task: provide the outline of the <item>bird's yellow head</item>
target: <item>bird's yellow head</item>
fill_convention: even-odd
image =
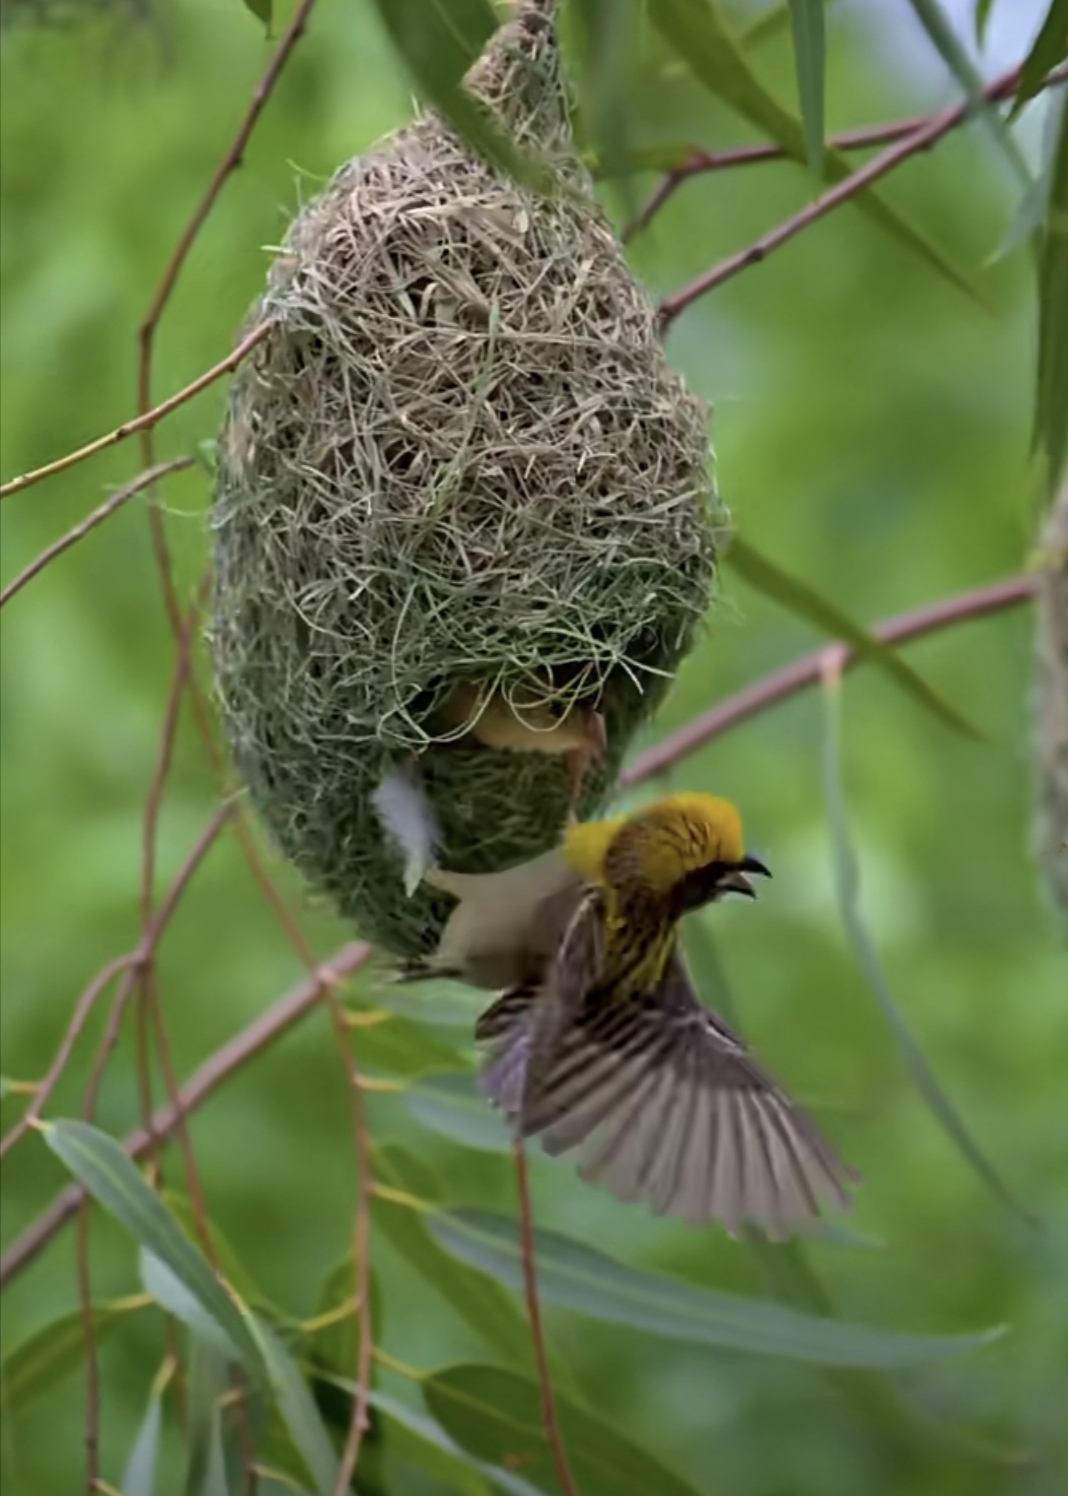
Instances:
[[[664,798],[628,817],[570,827],[565,837],[564,852],[570,863],[590,882],[619,891],[638,886],[656,896],[677,898],[683,909],[696,907],[732,890],[752,895],[746,872],[768,874],[763,865],[745,853],[741,816],[731,801],[701,793],[681,793]]]

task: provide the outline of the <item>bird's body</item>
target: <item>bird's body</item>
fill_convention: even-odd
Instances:
[[[732,891],[754,895],[748,875],[768,871],[744,852],[741,821],[733,804],[707,795],[674,795],[625,818],[569,827],[558,850],[503,873],[471,876],[433,870],[426,878],[459,900],[425,969],[503,991],[477,1024],[476,1037],[489,1046],[482,1086],[522,1136],[537,1136],[550,1154],[581,1150],[583,1176],[603,1182],[622,1199],[641,1200],[658,1212],[724,1223],[733,1233],[748,1221],[779,1237],[810,1222],[827,1202],[846,1207],[852,1176],[817,1129],[752,1061],[742,1040],[698,1000],[677,948],[681,916]]]

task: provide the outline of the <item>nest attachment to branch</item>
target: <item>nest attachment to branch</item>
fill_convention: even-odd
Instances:
[[[653,712],[708,607],[721,516],[709,473],[707,411],[663,360],[651,304],[630,273],[570,141],[552,12],[545,2],[522,4],[467,80],[515,141],[550,162],[559,190],[548,196],[497,175],[431,112],[344,167],[292,225],[253,317],[272,329],[235,376],[220,442],[214,527],[216,587],[211,638],[225,725],[238,768],[281,848],[363,933],[402,956],[433,947],[450,901],[425,889],[407,898],[395,849],[385,843],[369,798],[386,771],[414,757],[441,825],[443,864],[462,871],[491,871],[537,854],[556,842],[569,805],[568,771],[559,756],[484,747],[466,731],[492,693],[562,715],[577,703],[601,710],[609,743],[605,765],[588,778],[578,810],[589,815],[603,804],[631,735]],[[470,720],[458,723],[441,710],[458,685],[475,686]]]

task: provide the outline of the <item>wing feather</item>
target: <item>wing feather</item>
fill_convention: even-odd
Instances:
[[[522,1133],[538,1136],[549,1154],[576,1153],[583,1177],[600,1182],[620,1199],[641,1201],[657,1212],[699,1222],[718,1220],[733,1234],[750,1222],[777,1238],[808,1226],[826,1204],[848,1209],[854,1176],[816,1127],[751,1060],[740,1037],[698,1001],[680,961],[674,959],[658,992],[625,1003],[598,995],[594,983],[571,982],[563,991],[550,980],[541,989],[505,994],[479,1024],[480,1038],[502,1035],[489,1059]],[[602,960],[597,903],[585,902],[567,932],[590,977]],[[503,1053],[512,1060],[505,1087]],[[525,1069],[525,1083],[516,1083],[516,1069]]]

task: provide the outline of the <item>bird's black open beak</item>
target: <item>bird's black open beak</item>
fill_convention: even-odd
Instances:
[[[721,876],[718,885],[719,889],[724,892],[734,891],[751,898],[756,898],[756,891],[747,875],[752,874],[771,877],[770,870],[758,859],[747,854],[744,858]]]

